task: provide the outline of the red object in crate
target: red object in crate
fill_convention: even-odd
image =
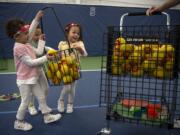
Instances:
[[[133,106],[138,107],[143,107],[147,108],[147,114],[149,119],[157,119],[158,117],[158,113],[161,109],[161,107],[162,109],[161,104],[156,104],[148,103],[148,101],[135,99],[126,99],[122,100],[123,107],[124,106],[129,108]]]
[[[157,104],[147,103],[149,102],[145,100],[135,99],[123,99],[122,102],[123,105],[127,107],[131,107],[134,106],[139,107],[143,107],[154,108],[160,110],[161,108],[161,104]]]
[[[148,102],[144,100],[132,99],[126,99],[122,100],[123,107],[124,106],[128,107],[128,108],[133,106],[140,107],[147,107],[148,106]]]
[[[148,109],[152,109],[161,110],[161,104],[148,104]]]
[[[147,108],[148,112],[147,111],[148,117],[148,118],[153,119],[157,119],[158,117],[158,113],[161,109],[161,107],[162,109],[161,104],[149,104]]]
[[[153,119],[157,119],[158,117],[158,113],[155,108],[148,108],[148,118]]]

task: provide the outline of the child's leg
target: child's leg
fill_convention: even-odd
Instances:
[[[19,86],[19,89],[21,97],[21,103],[18,109],[16,117],[17,120],[15,121],[14,126],[15,129],[27,131],[32,129],[32,125],[26,122],[24,122],[24,119],[26,110],[28,107],[30,100],[30,96],[32,91],[31,90],[31,85],[23,85]]]
[[[71,85],[64,85],[62,90],[61,91],[60,98],[59,96],[58,103],[58,107],[57,107],[59,112],[64,112],[64,98],[65,94],[67,94],[71,88]]]
[[[36,83],[32,89],[32,92],[37,99],[38,101],[38,103],[41,109],[42,114],[49,113],[53,110],[47,106],[46,99],[44,92],[41,88],[41,86],[38,81],[37,84]]]
[[[46,102],[46,97],[44,92],[41,88],[41,85],[39,84],[39,80],[38,83],[35,85],[34,86],[32,90],[36,97],[37,97],[39,105],[41,109],[41,111],[44,116],[44,121],[45,123],[49,123],[54,122],[60,119],[61,117],[61,115],[60,114],[56,114],[54,115],[49,113],[53,110],[50,108],[49,108]]]
[[[77,82],[76,81],[71,84],[71,89],[69,90],[68,99],[68,104],[73,104],[75,95],[75,90]]]
[[[21,97],[21,103],[18,109],[16,117],[18,120],[24,120],[25,113],[30,101],[30,96],[32,91],[31,90],[31,86],[29,85],[21,85],[19,88],[20,93]]]
[[[35,105],[35,98],[31,93],[30,102],[28,106],[28,110],[31,116],[32,115],[36,115],[38,113],[36,109],[34,103]]]
[[[30,98],[30,102],[28,107],[33,106],[34,106],[34,97],[31,93]]]
[[[41,70],[41,73],[39,77],[39,83],[41,88],[45,95],[46,100],[48,95],[49,89],[48,84],[45,74],[43,70]],[[39,110],[42,110],[40,108],[39,106]]]
[[[75,90],[77,82],[75,80],[75,82],[71,84],[71,89],[69,90],[68,99],[67,109],[67,113],[72,113],[73,111],[73,106],[75,94]]]
[[[49,90],[47,78],[46,80],[46,76],[42,68],[41,73],[39,77],[39,81],[42,89],[44,90],[46,98],[47,98]]]

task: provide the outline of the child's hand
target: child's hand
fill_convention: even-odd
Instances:
[[[72,46],[74,48],[78,47],[78,44],[77,43],[73,43]]]
[[[77,51],[78,50],[82,55],[84,53],[83,49],[77,44],[75,43],[72,45],[74,49],[75,47]]]
[[[39,37],[39,40],[45,40],[45,34],[41,34]]]
[[[77,49],[75,50],[78,50],[82,56],[84,54],[84,50],[79,46],[78,46],[73,47]]]
[[[39,20],[43,17],[44,13],[42,10],[39,10],[36,15],[35,18],[37,21],[41,21]]]

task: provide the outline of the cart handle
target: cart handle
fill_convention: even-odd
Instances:
[[[125,16],[147,16],[146,13],[147,12],[136,12],[132,13],[126,13],[121,16],[120,21],[120,31],[121,33],[123,29],[122,25],[123,27],[123,23]],[[170,30],[170,18],[169,14],[168,14],[165,12],[156,12],[152,15],[165,15],[166,17],[167,22],[166,23],[168,30]]]
[[[146,16],[147,15],[146,12],[131,12],[127,14],[129,15],[127,16],[144,16],[145,15]],[[162,12],[155,12],[151,15],[162,15]]]

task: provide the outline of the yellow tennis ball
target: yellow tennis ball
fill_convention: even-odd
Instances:
[[[52,78],[52,74],[50,70],[48,68],[46,75],[47,74],[48,79],[49,78]]]
[[[51,50],[48,50],[47,54],[49,55],[53,55],[57,53],[57,50],[53,49],[49,49]]]
[[[63,80],[64,84],[72,83],[73,81],[72,77],[69,75],[65,75],[67,76],[63,76]]]
[[[56,75],[58,79],[62,79],[62,76],[60,71],[58,71],[57,70]]]
[[[69,68],[67,64],[62,64],[61,67],[61,73],[64,75],[69,75]]]
[[[55,71],[58,71],[58,63],[56,63],[54,62],[53,64]]]

